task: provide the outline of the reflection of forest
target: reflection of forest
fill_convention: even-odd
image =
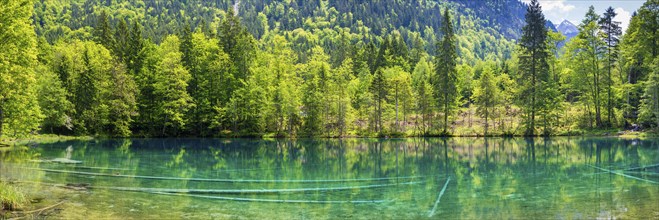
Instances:
[[[177,139],[151,139],[79,141],[51,144],[15,151],[0,152],[0,169],[3,179],[11,178],[54,183],[85,182],[93,181],[94,185],[166,188],[225,189],[266,189],[374,185],[354,182],[316,184],[294,183],[212,183],[189,181],[158,181],[136,178],[96,177],[66,173],[48,173],[13,169],[17,167],[60,169],[98,173],[113,173],[117,175],[156,176],[184,178],[213,178],[249,180],[323,180],[398,177],[423,177],[422,183],[393,188],[353,190],[349,192],[268,195],[267,198],[294,199],[391,199],[409,202],[413,206],[393,205],[386,210],[396,213],[395,209],[416,208],[425,209],[433,203],[439,190],[449,175],[452,180],[442,201],[445,217],[479,218],[524,216],[529,209],[535,210],[532,216],[573,217],[578,213],[583,217],[639,217],[628,213],[642,213],[655,205],[652,201],[659,199],[659,186],[600,171],[587,165],[613,170],[645,166],[659,163],[659,144],[653,140],[623,140],[608,138],[568,138],[534,139],[419,138],[415,139],[321,139],[273,140]],[[74,160],[81,160],[85,166],[30,162],[36,159],[50,159],[69,156]],[[658,182],[657,168],[649,168],[628,173],[640,178]],[[387,179],[385,183],[415,181],[411,179],[395,180]],[[554,216],[556,213],[570,213],[575,215]],[[110,197],[113,193],[95,195]],[[257,198],[254,194],[245,197]],[[630,201],[636,201],[632,207]]]
[[[312,139],[290,140],[241,140],[203,139],[107,140],[91,142],[79,141],[52,144],[20,151],[6,151],[1,154],[3,163],[14,163],[24,160],[61,158],[65,157],[82,160],[89,166],[102,167],[118,167],[131,169],[137,172],[141,167],[164,173],[185,172],[192,176],[216,173],[238,173],[263,177],[297,173],[302,176],[315,172],[321,172],[336,178],[356,176],[434,175],[439,174],[466,176],[492,173],[531,174],[541,172],[546,174],[575,172],[586,164],[607,168],[634,167],[657,163],[659,159],[659,148],[656,141],[624,140],[601,138],[508,139],[498,138],[490,139],[460,138],[446,139],[431,138],[427,139]]]

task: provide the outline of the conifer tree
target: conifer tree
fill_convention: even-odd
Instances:
[[[144,60],[144,55],[143,51],[144,43],[142,32],[142,28],[139,23],[137,19],[133,20],[128,40],[128,52],[127,57],[128,55],[126,66],[130,74],[134,76],[138,74],[142,67]]]
[[[438,96],[439,106],[443,112],[443,133],[448,135],[448,130],[449,116],[457,106],[457,102],[459,98],[457,70],[456,71],[457,61],[457,56],[456,41],[451,16],[447,7],[443,15],[441,32],[443,37],[438,41],[437,54],[435,63],[436,69],[436,78],[435,85]]]
[[[607,88],[607,117],[609,125],[612,125],[613,121],[613,110],[614,106],[613,99],[613,93],[612,89],[613,85],[612,69],[614,68],[615,63],[618,58],[619,49],[618,48],[619,39],[622,34],[622,30],[620,26],[620,22],[613,20],[617,14],[612,7],[608,7],[604,15],[599,21],[600,28],[603,34],[602,36],[604,41],[606,45],[607,52],[606,57],[606,66],[608,73],[606,78]]]
[[[105,10],[103,10],[100,15],[98,15],[95,28],[94,29],[94,40],[98,43],[104,46],[108,49],[112,49],[114,47],[115,43],[115,38],[114,40],[112,29],[110,25],[108,16]]]
[[[520,46],[522,50],[519,60],[519,65],[522,77],[519,82],[524,85],[520,95],[521,99],[521,105],[527,114],[526,123],[527,123],[525,135],[531,136],[535,136],[535,123],[536,115],[545,98],[541,95],[542,89],[541,90],[542,83],[548,81],[548,66],[547,59],[548,55],[547,44],[547,29],[545,26],[546,21],[542,12],[539,2],[536,0],[532,0],[528,6],[526,15],[525,16],[526,24],[523,28],[523,34],[520,42]]]

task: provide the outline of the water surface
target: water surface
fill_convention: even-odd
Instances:
[[[407,219],[429,218],[448,219],[496,219],[558,218],[562,219],[625,218],[657,219],[659,213],[659,140],[625,140],[614,138],[492,139],[461,138],[444,139],[342,139],[263,140],[193,139],[120,139],[85,141],[74,141],[37,145],[24,150],[0,152],[0,178],[16,182],[33,196],[47,198],[41,203],[52,203],[66,199],[66,203],[51,217],[66,218],[169,219],[173,218],[320,219],[355,218],[362,219],[384,218]],[[60,187],[66,184],[89,184],[87,191]],[[66,162],[81,161],[77,164],[45,162],[54,159]],[[34,204],[42,207],[49,204]]]

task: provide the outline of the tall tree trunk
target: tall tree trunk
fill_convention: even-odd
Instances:
[[[489,127],[488,120],[489,112],[486,108],[485,115],[485,123],[484,136],[488,137],[487,136],[488,132],[488,125]]]
[[[532,92],[531,90],[532,95],[531,108],[530,125],[529,130],[527,135],[532,136],[534,136],[535,128],[535,117],[536,97],[536,64],[535,55],[536,51],[533,51],[532,55],[531,69],[532,67],[531,73],[532,71]]]
[[[381,133],[382,131],[382,105],[381,107],[382,101],[380,96],[378,99],[378,133]]]
[[[445,88],[444,107],[444,127],[443,131],[445,135],[447,133],[448,121],[448,116],[449,112],[448,105],[449,107],[448,94],[448,90],[447,92]],[[447,86],[449,85],[444,85]]]
[[[0,101],[0,138],[2,138],[3,132],[4,116],[4,112],[2,102],[4,101]]]
[[[602,126],[601,113],[600,96],[599,73],[599,69],[598,64],[597,55],[595,50],[597,50],[597,46],[593,40],[592,46],[594,51],[593,50],[592,57],[592,65],[594,77],[595,95],[595,100],[596,120],[596,124],[597,128]]]
[[[398,85],[396,85],[395,89],[396,93],[395,91],[396,103],[396,130],[398,133],[399,129],[399,120],[398,116],[399,110],[398,89]]]
[[[608,95],[607,102],[607,113],[608,111],[607,117],[608,115],[607,120],[610,126],[614,125],[612,121],[613,115],[612,94],[612,90],[611,92],[612,86],[611,65],[612,61],[611,56],[611,45],[608,45],[608,73],[608,79],[607,83],[608,83],[607,91]],[[611,38],[609,34],[609,41],[607,42],[611,42]]]

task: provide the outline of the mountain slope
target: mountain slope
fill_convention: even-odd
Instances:
[[[521,28],[524,24],[524,14],[527,6],[517,0],[490,0],[482,1],[460,0],[427,0],[409,1],[389,0],[375,1],[353,0],[292,0],[288,1],[274,0],[245,0],[185,1],[181,0],[167,1],[148,0],[144,1],[131,0],[127,1],[54,0],[35,2],[34,22],[37,34],[52,43],[63,37],[70,38],[89,39],[97,18],[103,10],[110,14],[110,21],[114,26],[120,19],[128,22],[137,21],[145,28],[144,35],[156,43],[160,42],[166,35],[179,33],[187,23],[191,24],[193,29],[200,28],[214,31],[228,9],[236,9],[243,23],[256,39],[260,39],[270,30],[286,32],[290,41],[299,40],[302,45],[297,45],[296,49],[300,54],[310,50],[305,44],[321,44],[328,52],[341,45],[334,38],[347,31],[351,34],[347,36],[350,44],[374,41],[377,45],[388,35],[393,34],[400,35],[410,48],[417,41],[422,40],[426,52],[434,55],[434,44],[441,22],[440,11],[447,7],[452,11],[458,36],[461,62],[472,62],[476,60],[509,58],[515,42],[521,35]],[[309,39],[300,39],[300,36],[314,36]]]
[[[561,48],[568,42],[573,38],[577,36],[579,32],[578,27],[569,21],[567,20],[562,21],[557,27],[558,32],[562,34],[566,37],[564,41],[560,42],[558,45],[559,48]]]
[[[579,32],[579,31],[576,25],[572,24],[570,21],[566,20],[562,21],[557,27],[557,30],[561,33],[566,36],[566,41],[576,36]]]

